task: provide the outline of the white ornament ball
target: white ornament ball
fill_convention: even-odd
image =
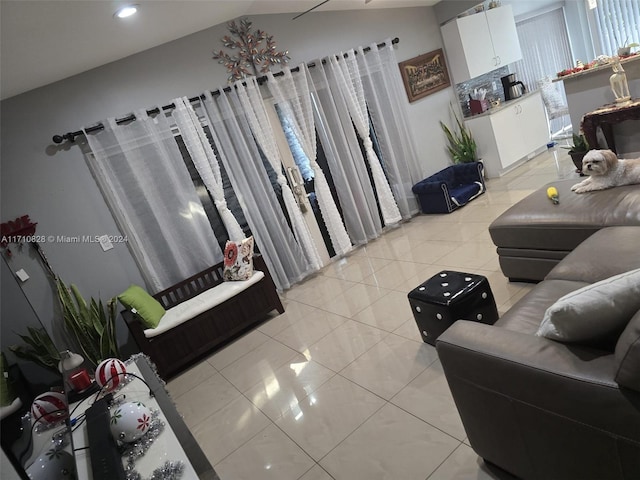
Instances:
[[[31,412],[32,422],[39,422],[45,425],[53,423],[65,418],[68,416],[68,406],[66,398],[64,394],[57,392],[45,392],[45,393],[38,395],[34,400],[31,407]]]
[[[111,415],[111,432],[115,439],[127,443],[135,441],[147,432],[151,423],[151,411],[143,404],[139,402],[128,402],[113,408]]]
[[[121,360],[114,358],[110,358],[101,362],[98,366],[95,373],[95,379],[97,383],[107,391],[111,391],[117,388],[124,380],[124,374],[126,374],[126,369],[125,365]]]
[[[68,452],[64,450],[59,450],[51,449],[37,458],[32,465],[27,468],[26,472],[29,478],[35,480],[54,480],[75,479],[75,462],[73,456]]]

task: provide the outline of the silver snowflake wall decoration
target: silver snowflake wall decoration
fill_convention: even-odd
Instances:
[[[213,53],[213,58],[225,66],[230,74],[228,78],[229,83],[250,76],[268,72],[271,66],[287,63],[290,59],[287,51],[280,52],[276,50],[276,43],[273,36],[259,29],[251,32],[252,22],[246,18],[241,18],[239,24],[234,21],[228,22],[227,27],[232,36],[226,35],[221,39],[223,46],[232,50],[237,50],[237,54],[230,55],[222,50]]]

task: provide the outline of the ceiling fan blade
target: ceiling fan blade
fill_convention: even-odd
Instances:
[[[294,20],[314,10],[324,4],[328,2],[330,0],[325,0],[323,1],[311,8],[294,17],[292,20]]]

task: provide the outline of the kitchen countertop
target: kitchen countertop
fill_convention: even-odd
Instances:
[[[464,117],[464,120],[468,120],[490,115],[498,112],[499,111],[516,104],[526,98],[535,94],[539,94],[538,90],[533,90],[535,91],[525,93],[525,94],[517,98],[508,101],[502,102],[497,106],[491,107],[485,112]]]
[[[595,66],[585,70],[571,74],[562,76],[554,79],[551,81],[555,82],[568,80],[572,80],[576,78],[585,76],[595,72],[601,71],[607,69],[611,69],[613,63],[609,63],[603,65]],[[625,64],[640,60],[640,54],[637,53],[633,55],[620,60],[620,63],[624,68]]]

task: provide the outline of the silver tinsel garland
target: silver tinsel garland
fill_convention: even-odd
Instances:
[[[122,455],[127,458],[127,464],[125,470],[126,480],[143,480],[141,475],[135,468],[135,461],[139,458],[146,454],[149,449],[158,437],[164,431],[165,424],[159,417],[159,411],[152,408],[152,420],[148,431],[133,443],[125,444]],[[184,470],[184,464],[181,460],[176,462],[168,461],[155,470],[149,480],[176,480],[180,478]]]
[[[120,454],[127,459],[125,472],[127,480],[143,480],[142,475],[135,469],[135,461],[146,454],[149,449],[158,437],[164,431],[165,423],[159,418],[160,412],[156,409],[150,409],[152,418],[148,431],[141,437],[134,442],[128,444],[124,444]],[[148,480],[177,480],[181,478],[185,468],[184,462],[180,461],[167,461],[161,466],[156,468]],[[133,356],[125,362],[126,366],[132,363],[140,357],[147,357],[143,354],[138,354]],[[122,403],[125,399],[118,399],[114,404]],[[156,374],[155,365],[149,362]],[[166,384],[158,377],[163,386]]]

